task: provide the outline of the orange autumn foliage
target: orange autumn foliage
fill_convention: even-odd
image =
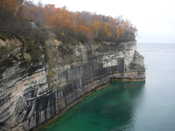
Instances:
[[[61,36],[68,34],[78,38],[81,37],[81,39],[83,38],[87,40],[99,40],[112,41],[121,42],[119,41],[135,40],[136,29],[131,23],[126,20],[122,19],[121,17],[117,18],[113,18],[109,16],[106,16],[94,14],[87,12],[72,12],[68,10],[65,8],[59,8],[52,4],[44,5],[40,4],[36,5],[34,4],[30,1],[26,1],[23,6],[22,11],[22,16],[23,18],[28,20],[32,20],[39,25],[45,26],[46,27],[55,31],[57,35]],[[7,8],[11,11],[13,12],[16,8],[18,5],[19,0],[0,0],[0,5],[3,5],[3,8]]]

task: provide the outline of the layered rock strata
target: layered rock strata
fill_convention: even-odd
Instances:
[[[144,81],[145,77],[144,59],[142,55],[139,54],[136,48],[136,41],[131,41],[117,44],[112,42],[87,43],[67,44],[60,42],[53,37],[45,42],[46,52],[45,57],[47,61],[45,65],[41,65],[33,71],[29,71],[25,66],[21,66],[22,62],[16,61],[12,58],[10,56],[0,61],[0,125],[0,131],[26,131],[34,129],[47,122],[56,116],[58,116],[80,100],[84,96],[98,87],[109,82],[113,79],[128,80],[133,81],[135,80]],[[5,65],[9,59],[11,64]],[[1,42],[6,43],[2,39]]]

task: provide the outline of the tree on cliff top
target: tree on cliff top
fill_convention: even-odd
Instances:
[[[135,40],[136,29],[128,20],[124,20],[122,17],[114,18],[107,16],[94,14],[87,12],[73,12],[69,11],[65,8],[59,8],[52,4],[42,5],[41,3],[37,5],[34,4],[30,1],[26,1],[23,8],[23,16],[25,19],[29,19],[29,18],[37,23],[37,24],[46,26],[47,27],[54,30],[59,38],[63,40],[67,40],[64,38],[66,34],[67,36],[82,40],[82,38],[87,41],[90,40],[110,41],[119,42],[124,41]]]
[[[16,0],[0,0],[0,11],[1,9],[0,15],[1,19],[0,24],[1,27],[5,27],[10,30],[11,26],[9,25],[13,24],[13,28],[20,28],[19,26],[21,21],[25,21],[25,20],[29,21],[33,21],[39,25],[42,25],[51,29],[57,34],[58,38],[64,41],[66,41],[68,37],[70,38],[79,40],[84,41],[92,40],[105,41],[110,41],[119,42],[124,41],[135,40],[135,37],[136,29],[131,23],[126,20],[122,19],[121,17],[115,18],[109,17],[111,16],[106,16],[94,14],[87,12],[73,12],[69,11],[65,8],[59,8],[52,4],[42,5],[41,3],[37,5],[33,4],[32,1]],[[9,14],[10,16],[10,14],[14,15],[10,18],[17,19],[15,20],[19,22],[13,23],[14,21],[10,20]],[[4,18],[2,19],[3,16],[6,17],[6,22],[2,21]]]

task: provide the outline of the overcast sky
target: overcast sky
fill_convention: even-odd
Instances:
[[[109,15],[115,17],[119,16],[123,16],[125,18],[129,19],[130,22],[136,26],[138,30],[138,34],[137,38],[138,42],[147,43],[161,43],[175,43],[175,0],[40,0],[43,3],[50,3],[54,4],[59,7],[61,7],[66,6],[68,10],[75,11],[88,11],[99,14]],[[36,0],[34,1],[40,1]]]

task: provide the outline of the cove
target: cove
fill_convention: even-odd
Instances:
[[[144,82],[113,82],[113,83],[107,86],[106,88],[96,92],[89,96],[82,102],[74,107],[60,118],[53,123],[48,126],[40,130],[43,131],[98,131],[96,130],[104,131],[108,131],[114,129],[120,129],[122,130],[126,128],[131,128],[133,124],[135,112],[134,108],[138,107],[137,106],[137,103],[139,103],[142,92],[144,89]]]

